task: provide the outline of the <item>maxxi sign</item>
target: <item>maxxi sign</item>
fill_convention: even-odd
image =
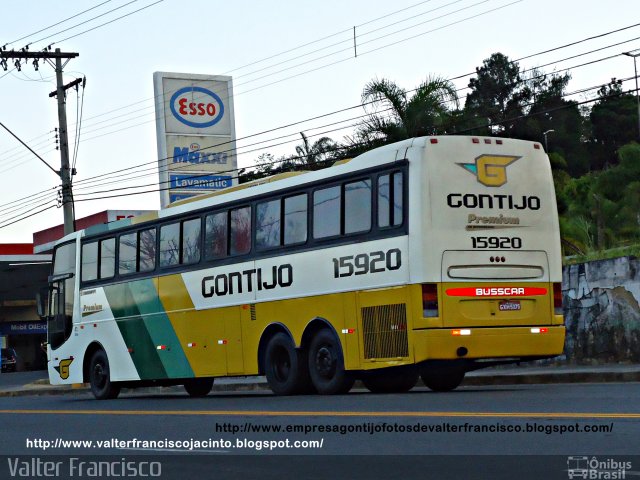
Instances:
[[[161,207],[166,207],[172,200],[188,198],[200,194],[204,194],[237,184],[237,163],[235,153],[235,121],[234,116],[232,78],[227,76],[155,72],[154,77],[154,86],[156,102],[157,134]],[[187,178],[206,178],[208,182],[182,181]],[[225,181],[209,181],[220,176],[224,177]]]

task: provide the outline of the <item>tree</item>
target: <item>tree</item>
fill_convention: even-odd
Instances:
[[[465,110],[469,117],[475,118],[475,124],[478,128],[477,133],[508,135],[513,126],[507,119],[522,115],[523,111],[522,105],[531,93],[521,81],[519,64],[509,60],[507,56],[501,53],[495,53],[483,61],[483,67],[476,67],[476,78],[471,78],[468,85],[471,91],[467,96],[465,104]]]
[[[601,169],[608,165],[617,163],[617,150],[627,143],[637,140],[637,113],[636,100],[633,95],[623,93],[621,81],[614,79],[608,84],[603,86],[598,92],[600,99],[592,108],[589,116],[592,128],[590,143],[593,147],[593,157],[592,168]]]
[[[371,111],[368,118],[360,125],[356,134],[356,138],[367,143],[389,143],[418,136],[442,134],[450,131],[450,104],[457,106],[458,99],[453,83],[439,77],[429,76],[411,95],[392,81],[387,79],[374,79],[365,86],[362,93],[362,104],[371,104],[364,108]]]
[[[312,144],[309,141],[307,136],[301,131],[303,143],[295,147],[296,152],[298,156],[297,163],[301,164],[305,169],[316,170],[328,166],[326,163],[336,157],[336,151],[338,144],[329,137],[322,137]]]

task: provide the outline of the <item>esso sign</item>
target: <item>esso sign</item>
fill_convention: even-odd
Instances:
[[[205,128],[216,124],[222,119],[224,112],[224,105],[220,97],[210,90],[200,87],[185,87],[175,92],[170,100],[170,108],[175,118],[182,123],[191,127],[198,128]]]

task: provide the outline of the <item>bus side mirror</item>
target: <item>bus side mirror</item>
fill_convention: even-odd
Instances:
[[[47,313],[47,309],[48,289],[43,289],[36,294],[36,301],[37,313],[40,318],[43,319],[45,318]]]

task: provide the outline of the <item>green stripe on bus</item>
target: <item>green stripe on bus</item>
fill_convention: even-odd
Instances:
[[[142,379],[158,379],[167,378],[167,373],[164,368],[155,345],[140,314],[138,307],[135,302],[128,284],[116,284],[104,287],[105,293],[117,324],[126,345],[131,351],[131,356],[139,376]]]
[[[178,337],[175,332],[173,325],[164,310],[153,281],[149,279],[130,283],[131,292],[138,302],[138,307],[148,331],[157,348],[161,348],[158,353],[169,378],[187,378],[194,377],[194,373],[191,367]]]

